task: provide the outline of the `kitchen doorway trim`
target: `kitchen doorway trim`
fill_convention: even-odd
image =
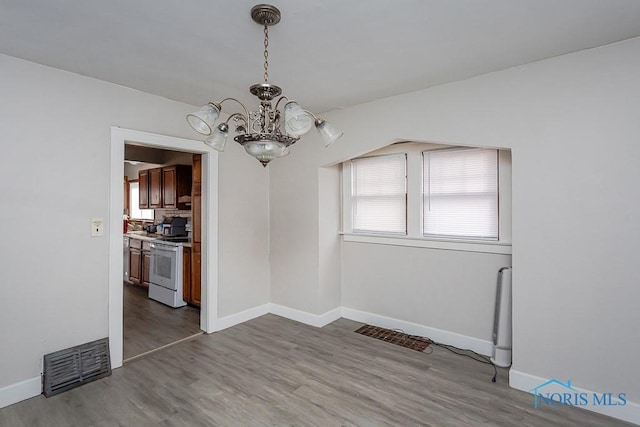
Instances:
[[[123,359],[123,296],[122,273],[123,268],[122,245],[122,225],[123,193],[122,178],[124,174],[124,156],[125,144],[133,144],[156,148],[168,149],[202,155],[202,233],[203,237],[202,252],[202,276],[200,328],[207,333],[212,333],[217,319],[218,271],[218,153],[206,149],[200,141],[155,134],[116,127],[111,127],[111,138],[109,226],[109,341],[112,368],[122,367]]]

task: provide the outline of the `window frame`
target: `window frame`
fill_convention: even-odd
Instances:
[[[355,234],[373,234],[377,235],[406,236],[408,233],[408,223],[407,216],[408,208],[407,204],[408,196],[408,190],[407,185],[408,181],[407,174],[407,157],[406,153],[399,153],[394,153],[375,155],[364,156],[356,158],[350,160],[351,185],[349,193],[351,208],[351,220],[350,222],[353,226],[355,213],[353,206],[353,201],[355,197],[354,192],[355,183],[353,179],[353,161],[363,159],[369,159],[395,156],[399,157],[404,154],[404,232],[396,232],[380,230],[374,230],[358,229],[352,228],[352,232]]]
[[[421,152],[422,170],[422,179],[421,202],[422,207],[421,224],[421,228],[422,236],[426,238],[433,239],[459,240],[464,241],[477,241],[488,242],[500,240],[500,222],[501,218],[500,205],[500,169],[499,150],[494,148],[472,147],[455,147],[451,148],[447,148],[431,150],[424,150]],[[425,176],[427,172],[425,167],[427,154],[437,152],[451,152],[472,151],[490,151],[495,152],[496,158],[496,207],[496,236],[482,236],[462,235],[427,233],[425,226],[425,191],[424,184],[426,180]],[[469,197],[469,194],[464,195]]]
[[[494,147],[456,146],[440,144],[416,142],[404,142],[390,145],[360,157],[397,153],[407,153],[407,211],[407,235],[353,232],[351,218],[351,159],[342,162],[341,175],[342,184],[341,193],[341,213],[342,231],[339,232],[344,242],[352,242],[451,250],[486,253],[511,254],[511,151]],[[452,148],[489,148],[498,150],[498,168],[499,236],[498,240],[480,240],[461,238],[437,238],[423,235],[423,205],[422,201],[423,173],[422,151]]]
[[[155,209],[139,209],[138,205],[135,210],[142,211],[152,211],[152,218],[139,218],[133,217],[132,212],[133,214],[132,198],[133,192],[131,188],[131,184],[138,184],[138,199],[139,197],[139,179],[134,179],[132,180],[128,180],[127,185],[127,210],[130,220],[135,221],[155,221]]]

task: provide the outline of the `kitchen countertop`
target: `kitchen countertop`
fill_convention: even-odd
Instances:
[[[187,242],[178,242],[167,240],[163,240],[161,235],[153,233],[148,233],[144,231],[130,231],[126,233],[125,232],[124,236],[140,240],[158,242],[162,243],[166,243],[177,246],[192,247],[191,241]]]

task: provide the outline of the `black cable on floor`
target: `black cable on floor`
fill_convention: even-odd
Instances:
[[[480,354],[472,350],[468,349],[464,349],[451,345],[440,343],[433,340],[428,337],[417,336],[413,335],[409,335],[410,338],[426,340],[431,344],[447,350],[457,355],[464,356],[476,361],[484,364],[488,364],[492,366],[494,371],[494,375],[491,381],[495,383],[497,380],[497,369],[494,363],[490,359],[489,357]],[[432,352],[426,354],[430,354]]]

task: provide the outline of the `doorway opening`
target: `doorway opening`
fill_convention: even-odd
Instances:
[[[122,366],[122,361],[203,332],[213,332],[213,322],[217,315],[217,214],[218,198],[217,153],[207,151],[202,142],[113,127],[111,131],[111,181],[109,221],[110,256],[109,271],[109,339],[112,367]],[[130,191],[140,191],[141,182],[133,179],[144,168],[157,166],[171,178],[176,169],[193,171],[194,159],[198,159],[201,179],[196,207],[191,207],[193,186],[191,175],[189,193],[178,195],[173,206],[164,206],[153,211],[153,220],[145,213],[137,212],[128,225],[127,234],[123,228],[123,214],[133,212]],[[184,283],[192,277],[183,277],[182,273],[199,276],[200,296],[185,289],[174,289],[173,299],[166,296],[171,288],[161,276],[167,272],[164,264],[160,264],[161,255],[160,248],[179,248],[179,255],[174,255],[175,269],[182,279],[176,283]],[[128,238],[135,245],[133,257],[120,252],[120,241],[126,242]],[[173,220],[174,232],[160,235],[158,229],[164,221],[169,229]],[[195,228],[199,229],[200,242],[190,241]],[[157,157],[140,161],[141,152]],[[192,213],[196,210],[200,213],[198,222],[194,224]],[[137,186],[128,185],[129,174]],[[197,263],[193,264],[195,248],[197,251]],[[152,246],[157,247],[155,256],[151,252]],[[130,210],[122,211],[128,203]],[[139,193],[137,201],[142,208]],[[122,184],[126,175],[127,185]],[[154,268],[152,261],[157,256]]]
[[[123,250],[123,362],[133,359],[200,334],[201,278],[201,221],[202,155],[135,144],[125,143],[123,191]]]

